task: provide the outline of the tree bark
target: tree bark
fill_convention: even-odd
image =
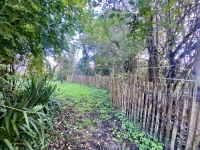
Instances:
[[[156,77],[160,76],[159,75],[158,62],[158,53],[157,49],[155,45],[153,31],[154,33],[153,26],[150,26],[149,29],[149,36],[147,41],[148,45],[148,51],[149,55],[148,68],[149,81],[152,82],[156,82]],[[153,23],[153,17],[152,15],[151,20]]]

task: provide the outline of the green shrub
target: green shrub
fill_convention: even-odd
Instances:
[[[58,100],[54,99],[54,95],[56,88],[56,84],[51,84],[47,82],[47,78],[39,79],[33,77],[30,79],[25,81],[20,79],[16,85],[15,84],[15,89],[11,91],[8,91],[9,87],[5,88],[0,86],[0,94],[1,92],[0,103],[1,107],[0,111],[1,115],[0,122],[0,149],[11,149],[9,150],[18,149],[43,149],[46,147],[45,138],[45,129],[49,128],[53,129],[52,121],[50,117],[51,113],[56,109],[59,109],[59,105]]]

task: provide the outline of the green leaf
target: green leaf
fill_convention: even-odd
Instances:
[[[29,142],[27,141],[25,141],[25,142],[30,150],[34,150],[33,149]]]
[[[39,118],[38,120],[40,124],[41,131],[43,138],[45,134],[44,135],[44,130],[45,126],[42,118],[40,116],[40,120]]]
[[[122,12],[122,10],[114,8],[112,8],[112,10],[118,12]]]
[[[113,6],[112,11],[116,11],[116,7],[115,9]]]
[[[115,17],[115,14],[112,14],[108,17],[111,19]]]
[[[30,123],[38,133],[39,133],[38,129],[34,122],[32,121],[30,121]]]
[[[45,145],[44,144],[44,140],[45,136],[44,129],[45,127],[44,122],[41,116],[40,115],[39,113],[38,116],[39,114],[39,119],[38,120],[40,125],[41,133],[40,141],[43,148]]]
[[[50,118],[46,120],[48,121],[47,122],[51,129],[54,130],[54,128],[52,127],[54,127],[52,122]]]
[[[7,146],[8,146],[10,150],[15,150],[15,149],[12,145],[10,141],[7,139],[3,139],[3,140]]]
[[[120,22],[125,20],[125,18],[120,18],[119,20]]]
[[[132,15],[129,14],[125,14],[125,18],[128,18]]]
[[[4,113],[8,110],[2,108],[0,108],[0,112]]]
[[[26,123],[28,127],[29,128],[30,128],[29,121],[27,114],[24,110],[23,112]]]
[[[121,139],[113,138],[113,142],[114,141],[118,143],[121,143],[123,141]]]
[[[46,21],[46,24],[49,31],[50,31],[50,26],[48,21]]]
[[[93,7],[96,7],[97,6],[97,2],[95,1],[92,2]]]
[[[9,135],[10,133],[10,122],[9,117],[5,117],[5,120],[6,128],[8,132]]]
[[[4,139],[8,136],[7,133],[6,129],[4,127],[0,127],[0,141]]]
[[[130,0],[129,3],[131,5],[135,5],[135,2],[132,0]]]
[[[0,16],[0,23],[4,23],[10,25],[8,21],[7,23],[7,19],[4,17]]]
[[[11,119],[11,123],[13,127],[13,128],[16,133],[19,139],[19,134],[18,129],[14,121],[12,120]]]
[[[37,105],[33,107],[33,109],[36,113],[37,112],[44,108],[44,105],[40,104],[41,105]]]

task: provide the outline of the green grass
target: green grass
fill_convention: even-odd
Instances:
[[[78,106],[80,105],[75,106],[75,109],[79,110],[81,112],[88,111],[92,111],[92,108],[96,108],[99,111],[101,119],[105,120],[106,121],[111,121],[111,123],[110,123],[113,128],[113,132],[115,131],[115,127],[117,132],[115,133],[117,137],[119,137],[120,138],[114,140],[121,142],[122,142],[122,138],[124,139],[128,139],[133,142],[141,149],[146,149],[159,150],[163,149],[163,144],[159,143],[157,139],[141,131],[138,125],[136,125],[128,120],[129,119],[124,118],[122,114],[116,110],[113,109],[109,99],[110,99],[109,92],[108,90],[104,89],[99,89],[78,84],[72,83],[68,83],[64,82],[61,84],[60,82],[56,82],[59,89],[59,94],[57,98],[61,100],[65,100],[69,98],[75,99],[75,101],[69,101],[67,102],[68,104],[73,103],[79,104],[81,102],[84,106],[85,107]],[[116,126],[112,119],[114,117],[122,122],[122,126]],[[86,119],[83,123],[84,126],[89,126],[87,125],[93,124],[93,121]],[[84,99],[88,99],[85,102]],[[120,136],[123,135],[123,137]]]
[[[64,82],[61,84],[60,82],[56,82],[57,86],[59,90],[59,95],[56,97],[61,100],[66,100],[66,98],[72,98],[76,100],[79,100],[83,98],[90,99],[91,99],[92,92],[93,88],[91,87],[86,86],[74,83],[70,83]]]

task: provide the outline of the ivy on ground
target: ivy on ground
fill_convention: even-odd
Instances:
[[[82,149],[80,150],[89,149],[107,149],[112,150],[121,149],[125,150],[126,149],[132,150],[143,149],[143,150],[148,149],[159,150],[163,149],[163,143],[158,143],[156,139],[146,134],[140,130],[138,126],[134,124],[125,118],[124,118],[122,114],[113,108],[109,100],[109,91],[104,89],[98,89],[84,86],[72,83],[66,83],[62,86],[61,91],[65,87],[68,92],[76,86],[78,92],[80,87],[84,92],[80,94],[73,92],[75,94],[70,93],[70,98],[67,98],[67,100],[63,100],[62,111],[54,116],[54,124],[56,129],[48,134],[49,145],[48,146],[49,149]],[[62,98],[68,93],[62,92]],[[69,90],[68,86],[72,87]],[[85,95],[88,98],[84,98]],[[83,94],[86,93],[86,95]]]

